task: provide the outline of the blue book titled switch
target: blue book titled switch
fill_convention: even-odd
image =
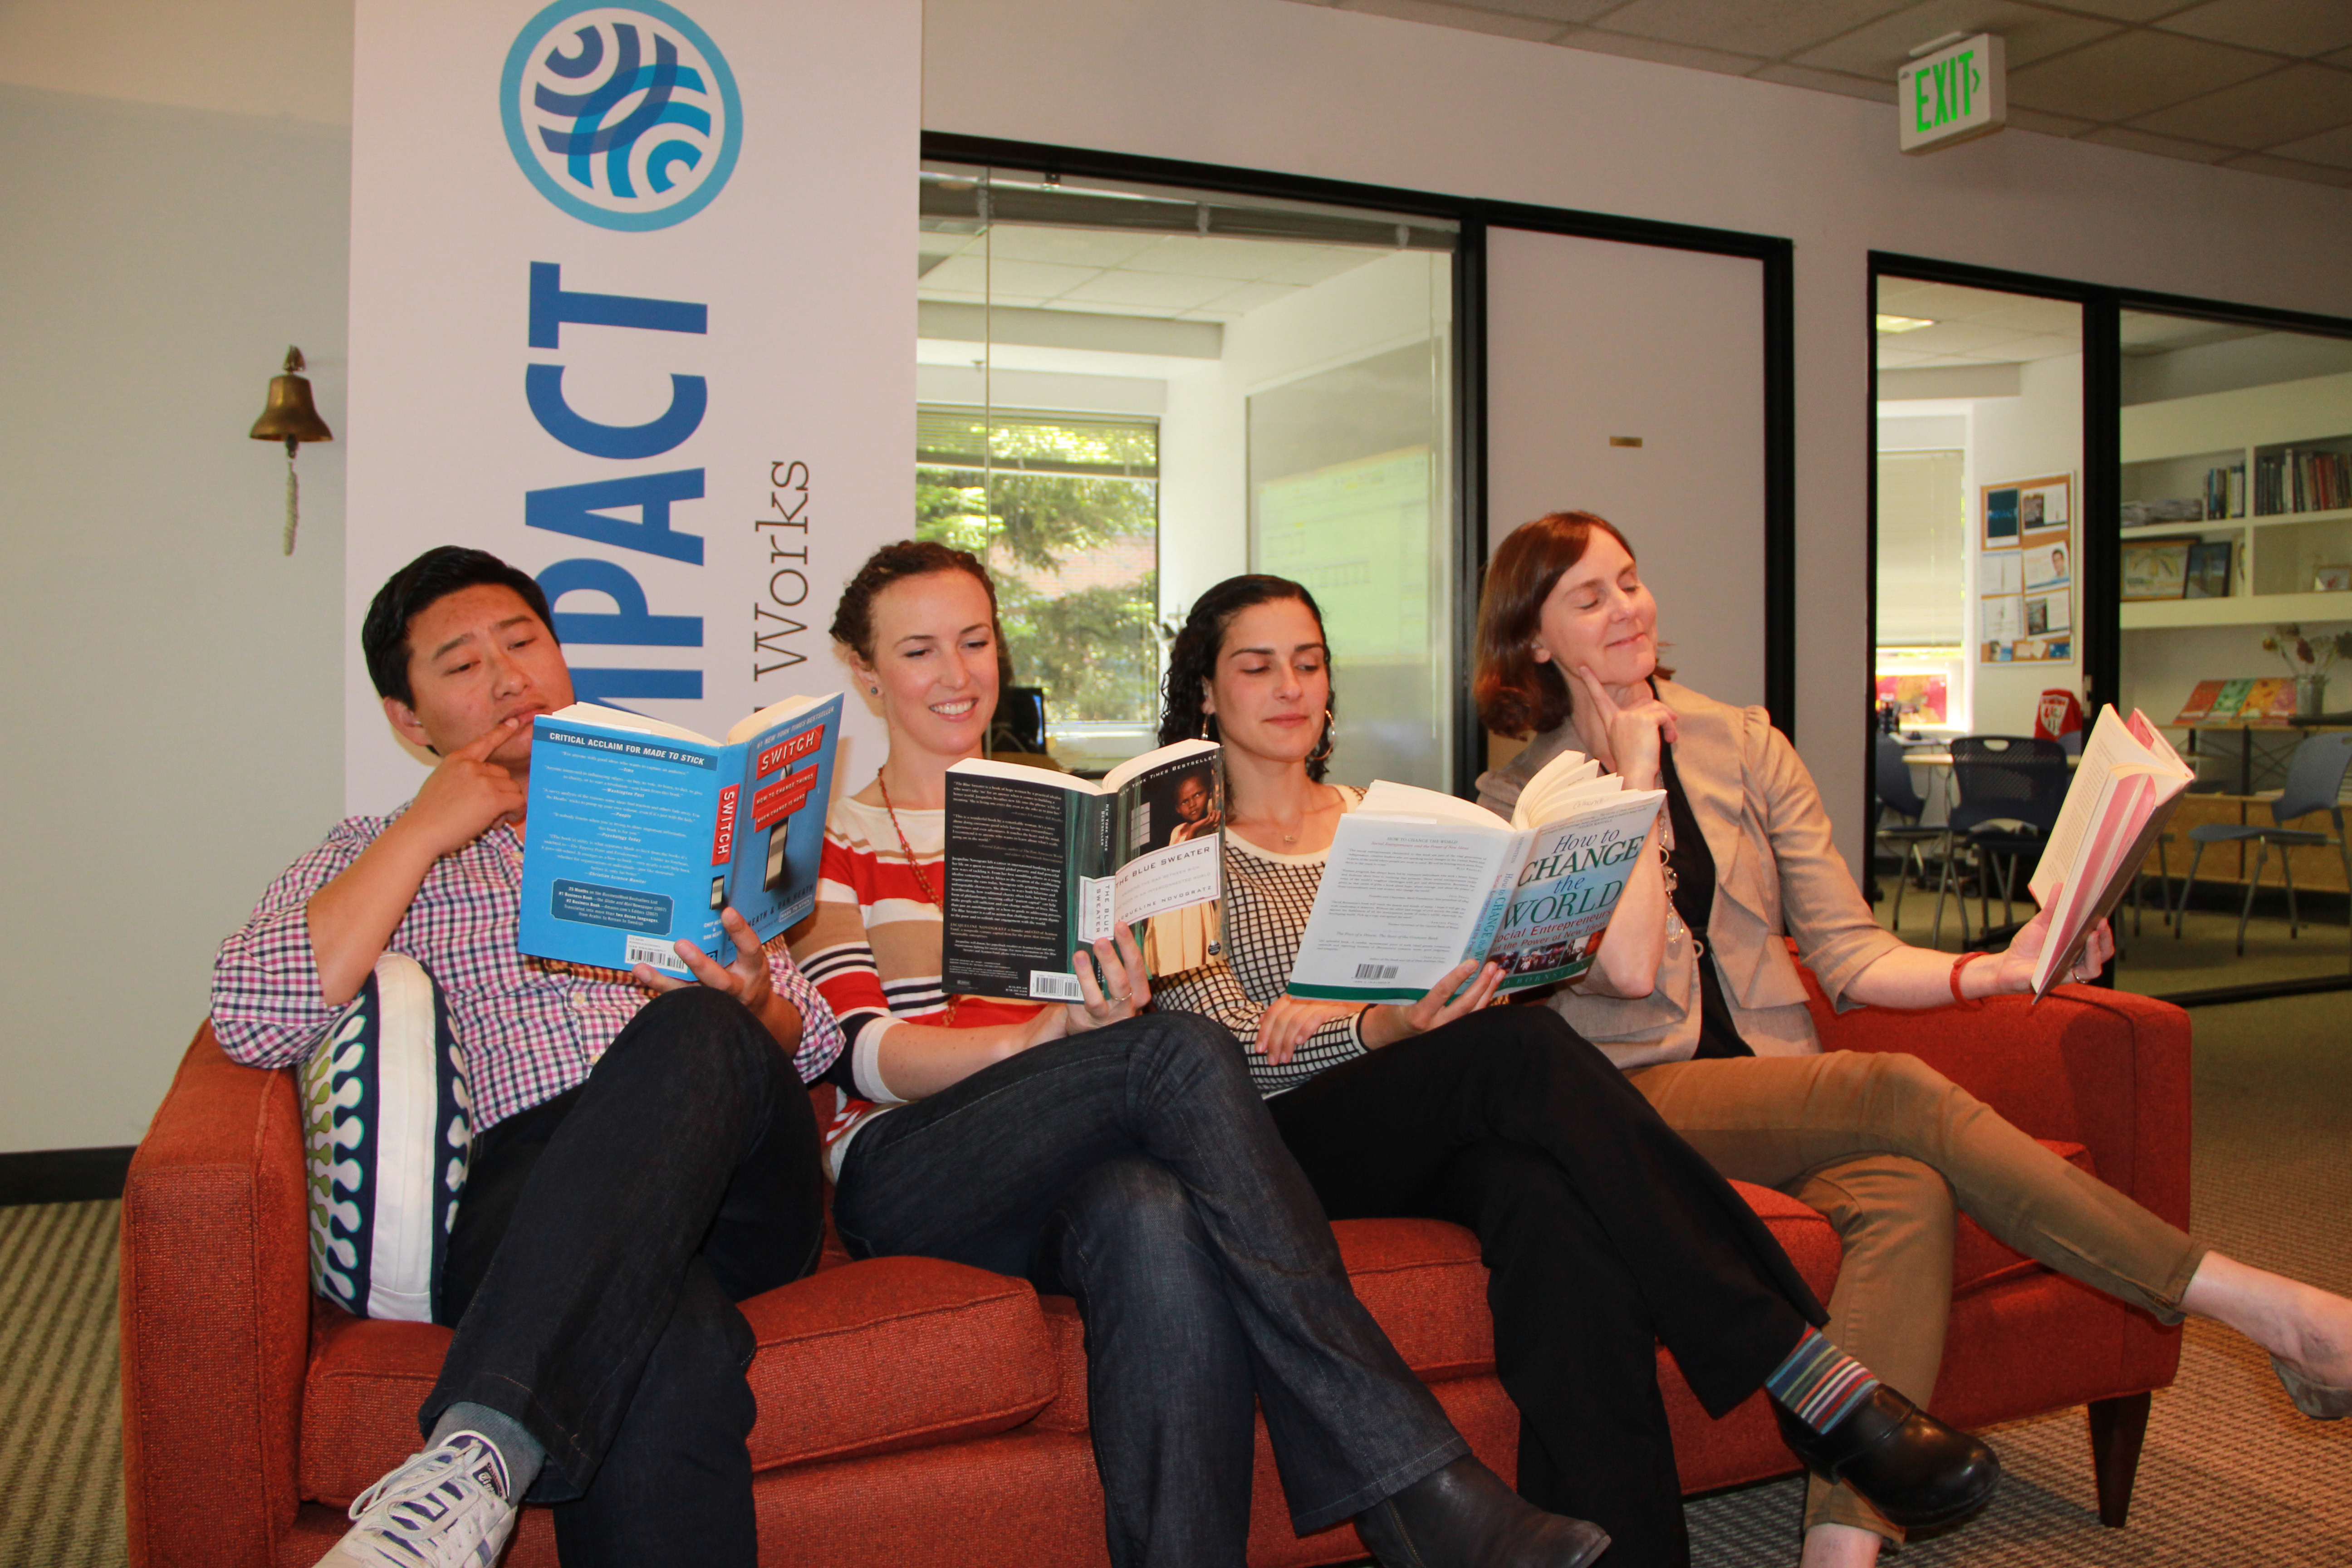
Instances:
[[[721,964],[732,963],[735,948],[720,923],[721,909],[733,907],[765,943],[813,910],[842,704],[837,694],[779,701],[736,724],[723,743],[626,711],[581,703],[534,720],[519,940],[519,950],[532,956],[614,969],[643,963],[673,976],[691,975],[675,944],[687,940]]]

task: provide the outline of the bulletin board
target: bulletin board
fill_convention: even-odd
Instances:
[[[2074,476],[2070,473],[1980,486],[1977,594],[1977,639],[1980,664],[2074,661],[2077,617]]]

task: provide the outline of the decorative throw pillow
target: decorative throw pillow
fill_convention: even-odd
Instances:
[[[378,960],[366,984],[299,1069],[308,1159],[310,1280],[315,1291],[361,1317],[422,1321],[435,1320],[447,1238],[465,1184],[472,1138],[464,1058],[437,986],[420,965],[404,955],[386,953]]]

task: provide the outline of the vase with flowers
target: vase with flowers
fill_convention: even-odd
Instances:
[[[2325,711],[2327,674],[2340,659],[2352,658],[2352,629],[2329,635],[2306,636],[2296,624],[2275,626],[2273,635],[2263,641],[2264,650],[2277,653],[2286,664],[2295,682],[2297,718],[2316,718]]]

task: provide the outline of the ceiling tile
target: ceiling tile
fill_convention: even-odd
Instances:
[[[1973,318],[1989,325],[2010,329],[2022,333],[2066,335],[2079,333],[2081,322],[2081,307],[2074,301],[2011,295],[2009,303],[1982,312]]]
[[[1228,292],[1213,297],[1202,309],[1236,317],[1304,291],[1298,287],[1261,282],[1244,283]]]
[[[2242,149],[2149,133],[2123,127],[2108,126],[2087,132],[2077,140],[2147,153],[2210,163],[2233,155]]]
[[[2352,73],[2311,65],[2298,64],[2132,121],[2133,128],[2258,151],[2352,122]]]
[[[1364,247],[1317,247],[1297,248],[1313,252],[1275,264],[1260,275],[1259,281],[1310,287],[1394,253]]]
[[[1908,0],[1634,0],[1605,16],[1605,26],[1612,32],[1773,58],[1805,49],[1852,28],[1905,8]]]
[[[1090,304],[1147,307],[1172,310],[1199,309],[1221,293],[1229,292],[1232,285],[1225,280],[1164,274],[1150,274],[1112,269],[1068,291],[1067,299]]]
[[[2352,189],[2352,167],[2332,166],[2282,158],[2266,153],[2245,153],[2228,160],[2225,166],[2241,171]]]
[[[947,259],[924,277],[927,283],[937,289],[957,292],[987,292],[999,298],[1051,299],[1097,276],[1096,268],[997,259],[992,264],[977,254],[968,253]]]
[[[1618,4],[1622,0],[1462,0],[1475,8],[1530,17],[1544,18],[1565,24],[1589,21]]]
[[[1775,64],[1749,73],[1752,79],[1842,94],[1893,104],[1896,98],[1895,85],[1891,78],[1884,79],[1842,72],[1816,69],[1796,65]]]
[[[2096,121],[2013,106],[2007,110],[2007,125],[2014,129],[2058,136],[2074,136],[2094,126]]]
[[[2111,22],[2059,13],[2010,0],[1931,0],[1857,28],[1795,57],[1793,63],[1880,77],[1892,83],[1898,68],[1908,62],[1910,48],[1948,33],[1994,32],[2004,37],[2008,65],[2013,70],[2060,49],[2075,47],[2116,31]]]
[[[2019,334],[2000,329],[1962,321],[1937,318],[1937,324],[1900,334],[1905,347],[1911,352],[1938,355],[1963,353],[1986,348],[2015,339]]]
[[[2294,161],[2324,164],[2342,168],[2352,168],[2352,127],[2335,130],[2267,149],[2273,156]]]
[[[1277,263],[1298,258],[1294,253],[1314,254],[1318,247],[1239,238],[1180,235],[1161,237],[1121,264],[1129,270],[1225,279],[1234,282],[1255,280]]]
[[[2211,0],[2161,20],[2162,28],[2219,41],[2299,57],[2312,57],[2352,44],[2352,7],[2338,0]]]
[[[2182,0],[2064,0],[2068,9],[2083,11],[2124,21],[2146,22],[2183,8]]]
[[[1606,32],[1594,27],[1568,32],[1553,41],[1566,47],[1669,65],[1742,76],[1766,62],[1759,57],[1738,54],[1642,37]]]
[[[998,260],[1035,261],[1096,268],[1119,265],[1156,243],[1154,237],[1129,232],[1079,229],[1059,226],[1028,226],[997,223],[987,233],[987,252]],[[982,246],[975,239],[971,253],[982,254]]]
[[[2224,87],[2276,68],[2274,58],[2200,40],[2143,30],[2128,30],[2009,74],[2009,101],[2031,108],[2105,121],[2129,119]]]
[[[1465,6],[1433,3],[1433,0],[1339,0],[1337,9],[1452,27],[1529,41],[1541,41],[1555,37],[1564,26],[1558,21],[1476,10]]]

